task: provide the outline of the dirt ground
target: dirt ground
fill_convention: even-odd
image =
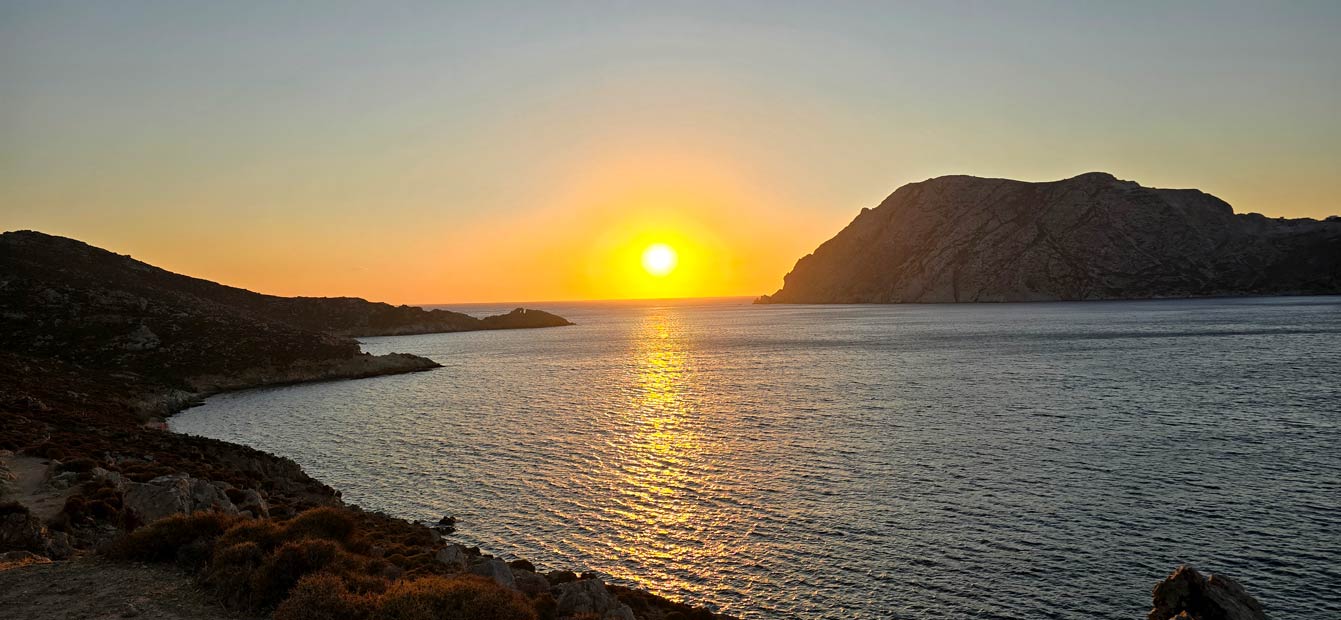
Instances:
[[[0,617],[30,620],[70,620],[135,618],[147,620],[219,620],[240,617],[231,615],[197,588],[188,576],[170,567],[110,562],[91,557],[83,557],[67,561],[21,566],[0,571]]]
[[[2,498],[7,501],[17,501],[25,505],[35,515],[44,520],[51,518],[60,512],[67,498],[75,492],[74,488],[59,490],[47,485],[49,464],[50,460],[24,456],[0,456],[0,471],[7,470],[15,477],[10,484],[9,493]]]

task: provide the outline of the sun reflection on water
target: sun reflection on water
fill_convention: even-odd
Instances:
[[[709,483],[701,467],[694,466],[705,445],[699,433],[692,398],[696,386],[693,359],[671,313],[653,310],[643,319],[631,348],[630,397],[627,414],[631,435],[620,442],[621,478],[618,515],[629,527],[623,529],[619,544],[627,555],[681,563],[688,559],[701,560],[706,550],[699,538],[706,524],[699,499],[700,489]],[[647,583],[647,576],[636,572],[621,576],[655,589],[678,588],[686,585],[669,575],[662,575],[658,583]]]

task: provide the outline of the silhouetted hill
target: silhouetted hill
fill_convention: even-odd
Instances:
[[[1268,218],[1259,214],[1235,214],[1227,203],[1202,191],[1147,188],[1105,173],[1089,173],[1061,181],[1041,183],[959,176],[940,177],[901,187],[874,209],[865,209],[842,231],[798,262],[775,295],[760,297],[758,303],[879,303],[1079,300],[1250,295],[1341,293],[1341,217],[1324,220]]]
[[[192,392],[209,392],[246,386],[327,378],[365,376],[437,367],[433,361],[409,355],[367,356],[348,335],[371,335],[566,325],[562,318],[538,311],[522,311],[483,320],[459,313],[375,303],[353,298],[287,298],[260,294],[174,273],[75,240],[29,231],[0,233],[0,350],[28,357],[52,359],[84,368],[135,374]]]

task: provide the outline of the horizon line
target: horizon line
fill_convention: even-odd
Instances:
[[[692,301],[701,300],[754,299],[761,295],[706,295],[704,296],[661,297],[588,298],[558,299],[519,301],[515,300],[505,301],[469,301],[438,303],[414,303],[398,304],[425,308],[451,306],[474,305],[518,305],[515,307],[526,307],[525,304],[553,304],[576,303],[622,302]]]

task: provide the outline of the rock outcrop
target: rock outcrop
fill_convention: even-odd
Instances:
[[[558,592],[557,603],[558,614],[562,617],[597,618],[603,620],[635,620],[635,616],[630,607],[622,602],[606,588],[604,583],[596,579],[581,579],[560,584],[554,588]]]
[[[1149,188],[1102,173],[1089,173],[1061,181],[1040,183],[958,176],[941,177],[901,187],[874,209],[864,209],[851,224],[797,263],[777,293],[760,297],[758,303],[920,303],[1122,299],[1212,296],[1341,293],[1341,217],[1323,220],[1270,218],[1257,214],[1237,214],[1222,200],[1198,190]]]
[[[484,558],[471,566],[469,570],[474,574],[489,578],[504,587],[511,589],[517,589],[512,570],[505,561],[497,558]]]
[[[214,511],[229,514],[238,514],[242,511],[229,497],[228,491],[233,490],[232,486],[226,483],[193,478],[185,473],[156,477],[144,483],[126,482],[122,500],[125,509],[140,523],[149,523],[176,514],[191,514],[204,511]],[[264,511],[265,501],[253,490],[251,494],[239,493],[239,497],[247,496],[250,510]]]
[[[597,618],[603,620],[635,620],[636,616],[630,606],[624,602],[600,580],[586,573],[581,578],[569,571],[553,571],[546,575],[539,575],[530,562],[523,560],[505,561],[456,544],[449,544],[437,551],[435,559],[453,573],[469,573],[490,579],[501,586],[531,597],[548,594],[555,602],[556,617],[560,619],[581,618]],[[648,608],[657,612],[693,610],[692,608],[660,600],[660,609],[654,606]],[[714,618],[714,614],[700,611],[697,617]],[[643,600],[657,599],[652,594],[640,593]]]
[[[1193,620],[1266,620],[1262,606],[1236,582],[1221,575],[1204,576],[1190,566],[1184,565],[1178,567],[1171,575],[1153,588],[1153,607],[1146,620],[1188,619]]]

